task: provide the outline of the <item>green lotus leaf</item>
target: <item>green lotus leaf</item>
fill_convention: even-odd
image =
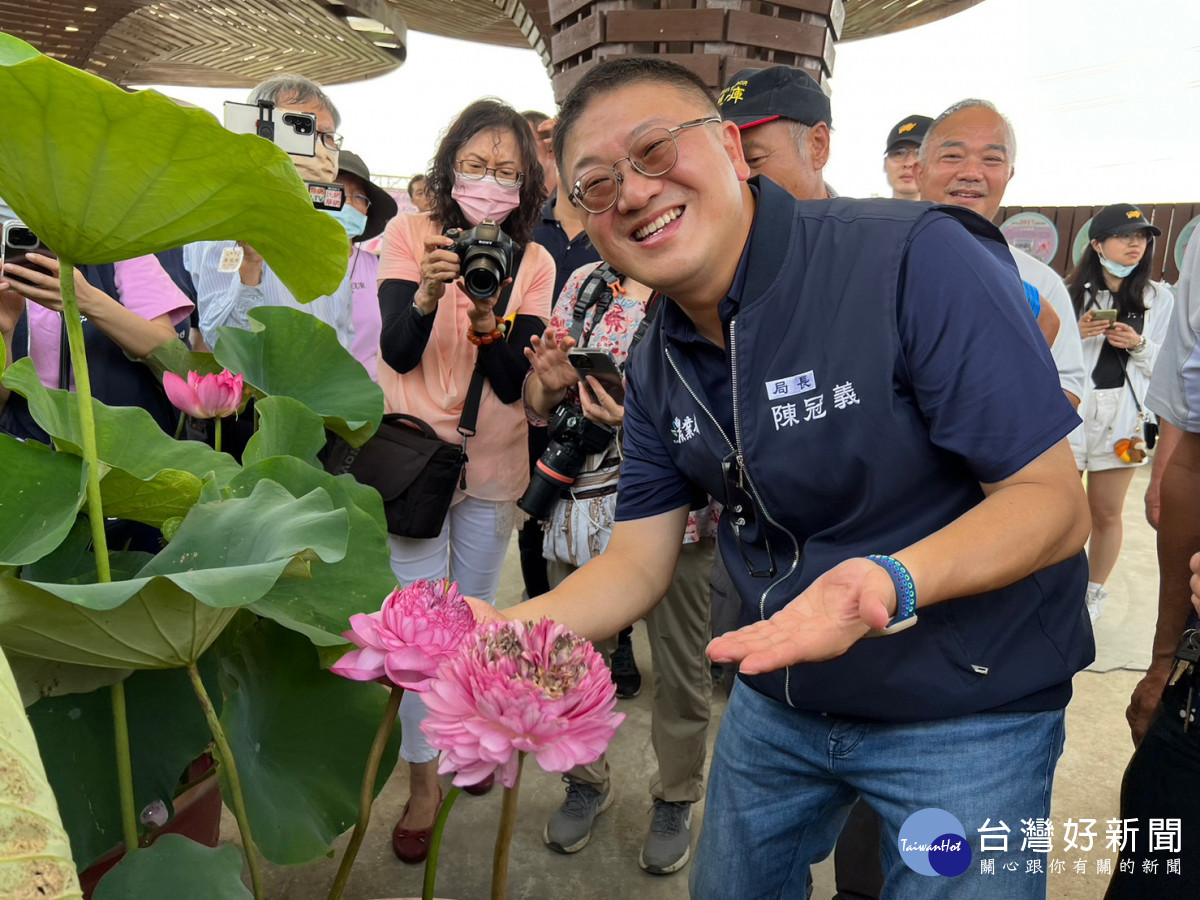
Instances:
[[[103,687],[108,687],[132,675],[132,670],[75,665],[55,661],[24,656],[10,652],[9,661],[24,704],[29,706],[44,698],[90,692]]]
[[[335,838],[354,823],[366,758],[387,702],[387,690],[375,683],[354,683],[321,669],[315,648],[303,637],[265,619],[234,637],[223,636],[211,653],[219,659],[219,675],[225,699],[220,718],[236,758],[252,830],[263,856],[283,866],[305,863],[328,853]],[[376,794],[387,780],[397,760],[400,731],[396,727],[385,751],[375,787]]]
[[[290,158],[272,143],[256,136],[232,134],[205,110],[183,107],[154,91],[127,92],[102,79],[46,57],[10,35],[0,34],[0,90],[7,126],[0,133],[0,195],[57,255],[77,263],[108,263],[205,240],[244,240],[255,248],[296,299],[309,300],[334,292],[343,280],[349,260],[345,230],[332,217],[313,208],[312,201]]]
[[[171,339],[153,351],[140,361],[150,367],[160,381],[164,372],[172,372],[186,379],[189,372],[196,372],[201,375],[219,373],[222,369],[210,352],[192,351],[181,340]]]
[[[256,402],[255,410],[259,418],[258,430],[249,441],[242,456],[243,465],[248,466],[270,457],[283,456],[296,457],[314,467],[319,465],[316,458],[326,441],[323,419],[298,400],[285,396],[270,396]]]
[[[23,654],[77,664],[136,669],[178,667],[197,661],[239,608],[261,599],[285,572],[292,572],[295,558],[336,562],[345,557],[348,532],[346,511],[333,508],[328,494],[316,490],[297,500],[276,483],[260,481],[249,496],[195,507],[184,521],[173,541],[130,579],[106,583],[56,583],[0,578],[0,645]]]
[[[21,442],[0,433],[0,526],[0,564],[15,565],[30,563],[46,555],[61,543],[73,525],[84,501],[86,488],[86,466],[78,457],[56,454],[37,442]]]
[[[42,762],[32,728],[24,712],[15,681],[4,654],[0,654],[0,815],[0,897],[78,898],[82,896],[67,834],[63,827],[55,797]]]
[[[154,525],[191,507],[200,496],[202,480],[211,472],[222,484],[241,470],[233,458],[194,441],[177,441],[164,432],[145,410],[135,407],[113,407],[94,400],[99,461],[122,475],[107,471],[101,483],[102,495],[122,509],[121,516]],[[32,415],[53,439],[58,448],[82,457],[81,436],[76,396],[66,391],[49,389],[42,385],[30,360],[22,359],[10,366],[2,378],[5,385],[26,398]],[[144,483],[141,488],[130,483],[135,480]],[[113,482],[107,488],[105,484],[111,475]]]
[[[40,700],[27,711],[42,751],[48,777],[59,801],[59,806],[77,864],[82,870],[122,842],[111,691],[103,689]],[[160,800],[170,812],[184,772],[213,741],[185,670],[174,669],[136,672],[124,681],[136,810]],[[206,656],[199,668],[216,703],[216,672]]]
[[[127,900],[139,897],[182,897],[197,896],[196,891],[202,886],[202,896],[207,900],[244,900],[253,896],[242,882],[242,858],[236,846],[226,845],[210,848],[180,835],[168,834],[159,838],[148,848],[126,857],[101,879],[93,895],[93,900]]]
[[[319,488],[327,493],[336,508],[345,510],[348,516],[349,536],[346,557],[337,565],[313,567],[310,579],[281,579],[259,600],[250,606],[251,610],[307,635],[317,645],[342,645],[350,616],[356,613],[377,611],[396,583],[390,567],[390,556],[381,502],[378,492],[357,482],[350,476],[332,476],[293,457],[275,457],[249,467],[229,484],[233,496],[249,495],[259,481],[266,479],[281,484],[292,494],[303,494]]]
[[[248,314],[253,331],[222,326],[214,353],[217,361],[232,372],[240,373],[259,395],[290,397],[302,403],[325,420],[325,426],[355,446],[361,445],[378,427],[383,415],[383,394],[360,363],[339,345],[334,329],[303,311],[282,307],[258,307]]]

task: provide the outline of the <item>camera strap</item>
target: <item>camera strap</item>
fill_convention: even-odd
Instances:
[[[482,392],[485,377],[480,365],[481,353],[477,358],[457,429],[462,438],[462,452],[464,463],[467,459],[466,447],[467,439],[475,435]],[[493,309],[497,323],[504,318],[523,256],[524,248],[518,246],[513,253],[512,280],[501,292]],[[459,481],[460,490],[466,488],[466,468],[464,464]],[[511,333],[511,325],[506,339]]]
[[[612,285],[623,281],[624,276],[607,263],[602,262],[587,277],[581,287],[572,312],[572,322],[568,332],[578,346],[587,346],[588,339],[613,302],[615,295]],[[584,335],[589,310],[594,310],[590,325]]]

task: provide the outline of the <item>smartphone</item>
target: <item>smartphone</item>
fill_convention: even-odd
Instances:
[[[1091,309],[1091,315],[1093,319],[1102,319],[1108,322],[1110,325],[1115,323],[1119,312],[1115,309]]]
[[[48,275],[52,273],[44,267],[27,262],[26,256],[29,252],[54,257],[55,255],[38,237],[31,229],[19,220],[8,220],[2,226],[2,245],[0,245],[0,266],[6,263],[16,264]],[[3,278],[12,281],[28,284],[25,280],[6,273]]]
[[[621,371],[607,351],[595,348],[574,348],[568,351],[568,360],[582,379],[589,375],[594,376],[617,404],[624,404],[624,385]]]
[[[311,157],[316,155],[317,128],[315,115],[307,113],[280,111],[273,108],[273,104],[248,104],[225,101],[224,106],[224,124],[228,130],[241,134],[255,134],[273,142],[288,154]]]

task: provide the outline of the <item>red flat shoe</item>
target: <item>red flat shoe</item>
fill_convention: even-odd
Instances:
[[[409,807],[407,802],[400,818],[394,828],[392,834],[392,848],[396,857],[403,862],[409,864],[415,864],[423,862],[428,855],[433,828],[432,824],[425,829],[410,830],[402,828],[401,823],[407,814]],[[441,799],[439,796],[438,808],[440,811]]]
[[[481,781],[473,785],[464,786],[462,790],[474,796],[481,796],[487,794],[492,788],[494,784],[494,772],[487,776]]]

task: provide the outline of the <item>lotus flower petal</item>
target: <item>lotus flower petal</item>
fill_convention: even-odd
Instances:
[[[439,665],[457,650],[462,641],[475,627],[474,617],[454,584],[421,580],[392,591],[378,612],[352,615],[345,637],[360,648],[345,655],[331,670],[352,680],[366,680],[385,677],[396,686],[420,692],[427,690]]]
[[[476,631],[455,654],[440,665],[424,698],[428,713],[420,727],[432,746],[441,750],[440,773],[456,772],[455,785],[471,785],[492,773],[505,787],[512,787],[517,776],[520,753],[533,753],[543,770],[559,772],[595,761],[604,751],[624,716],[615,712],[615,687],[601,656],[589,644],[548,619],[534,625],[520,622],[492,623]]]

